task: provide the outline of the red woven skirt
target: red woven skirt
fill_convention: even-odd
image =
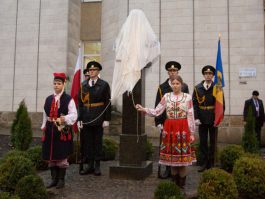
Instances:
[[[162,140],[160,148],[160,158],[159,163],[164,165],[171,166],[185,166],[192,165],[192,162],[196,162],[196,158],[194,154],[195,154],[191,149],[190,137],[190,133],[188,125],[188,122],[186,118],[182,119],[167,119],[164,124],[164,127],[162,136]]]

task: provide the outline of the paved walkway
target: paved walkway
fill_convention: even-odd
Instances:
[[[50,199],[119,199],[150,199],[154,197],[154,192],[157,186],[161,180],[157,178],[158,160],[158,149],[156,146],[155,150],[153,157],[153,171],[151,175],[144,180],[140,181],[132,180],[127,180],[109,179],[109,167],[112,165],[117,165],[119,161],[103,161],[101,164],[102,172],[102,176],[96,176],[92,175],[80,176],[78,172],[78,165],[73,164],[67,169],[66,180],[66,184],[64,189],[58,190],[54,188],[49,189]],[[197,188],[200,175],[197,171],[197,166],[192,166],[188,168],[189,170],[189,174],[186,181],[186,185],[185,190],[186,198],[194,198],[197,192]],[[0,128],[0,134],[2,138],[0,142],[0,157],[8,150],[8,146],[9,136],[5,136],[9,134],[9,129]],[[39,172],[39,174],[43,179],[45,184],[48,184],[50,179],[50,170]],[[159,141],[151,139],[155,147]]]

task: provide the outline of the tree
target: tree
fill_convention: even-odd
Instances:
[[[258,153],[258,145],[255,130],[255,119],[253,115],[253,110],[251,106],[250,106],[248,110],[247,118],[246,119],[246,123],[244,127],[244,132],[242,140],[242,145],[243,147],[245,152],[256,153]]]
[[[32,141],[32,135],[31,120],[28,114],[27,108],[25,103],[24,100],[20,103],[17,113],[18,117],[15,125],[11,127],[14,128],[13,137],[13,145],[16,149],[25,151],[26,150],[28,149]]]

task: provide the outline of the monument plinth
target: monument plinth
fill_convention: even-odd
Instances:
[[[146,160],[146,150],[147,136],[145,133],[145,116],[141,113],[136,111],[134,104],[144,104],[144,93],[143,95],[144,88],[144,84],[143,73],[142,78],[138,81],[133,90],[132,94],[124,93],[123,95],[122,128],[122,133],[120,136],[119,161],[117,165],[110,167],[110,178],[142,180],[149,176],[152,172],[152,162]]]

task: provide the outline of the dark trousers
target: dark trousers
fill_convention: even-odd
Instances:
[[[91,160],[100,160],[102,155],[102,151],[103,135],[103,128],[100,124],[100,126],[92,126],[84,125],[80,135],[81,145],[81,154],[84,162]]]
[[[199,131],[200,145],[200,149],[202,160],[202,164],[205,165],[210,168],[210,167],[214,166],[215,156],[217,144],[217,128],[212,125],[202,124],[200,125],[199,126]],[[209,135],[210,140],[210,145],[208,148],[208,133]]]

